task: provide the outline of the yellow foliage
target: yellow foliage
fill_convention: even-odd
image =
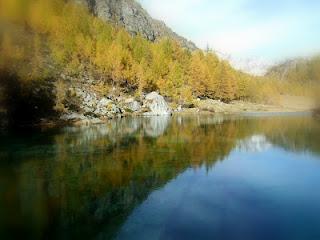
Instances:
[[[204,56],[202,52],[197,52],[192,55],[192,56],[190,65],[188,71],[189,78],[189,82],[192,87],[194,95],[198,97],[204,96],[207,89],[207,84],[209,81],[209,72],[205,64],[204,60]]]
[[[23,56],[23,50],[14,44],[10,35],[8,34],[4,34],[2,38],[0,52],[0,67],[4,69],[7,68],[13,68],[15,67],[15,63],[20,60]]]
[[[236,95],[236,82],[235,76],[233,72],[233,70],[226,62],[222,62],[219,66],[218,73],[218,77],[217,92],[216,97],[221,100],[227,102],[229,102],[235,99]]]
[[[124,29],[113,26],[89,14],[86,9],[72,1],[58,0],[0,0],[0,18],[14,23],[32,30],[35,36],[31,42],[19,47],[15,46],[8,35],[3,34],[1,42],[1,50],[0,63],[2,67],[8,67],[17,63],[29,62],[31,67],[27,76],[31,79],[42,79],[47,77],[45,62],[49,57],[59,71],[77,76],[84,71],[88,71],[106,84],[120,87],[129,91],[135,91],[139,94],[145,91],[159,90],[164,96],[169,97],[177,102],[190,101],[194,98],[203,98],[220,99],[227,102],[235,99],[270,102],[274,102],[280,93],[306,91],[304,86],[296,84],[287,85],[265,78],[261,79],[235,70],[227,63],[222,61],[212,52],[196,51],[192,53],[182,47],[176,42],[166,38],[154,43],[148,41],[139,35],[134,37],[130,36]],[[320,78],[318,59],[313,61],[312,71],[314,78]],[[297,74],[293,74],[292,78],[296,79],[307,72],[303,69]],[[24,49],[31,49],[32,54]]]

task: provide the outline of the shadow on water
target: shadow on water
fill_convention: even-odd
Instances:
[[[0,182],[0,239],[12,237],[65,239],[74,238],[100,238],[105,239],[114,238],[121,227],[133,210],[143,202],[155,190],[160,189],[167,183],[189,169],[204,168],[211,172],[216,163],[225,160],[235,148],[249,149],[254,148],[260,150],[269,145],[273,145],[294,152],[309,152],[316,155],[320,155],[320,128],[318,122],[308,116],[274,116],[270,117],[228,116],[214,116],[129,118],[111,121],[103,125],[64,128],[33,133],[1,135],[0,155],[1,159]]]

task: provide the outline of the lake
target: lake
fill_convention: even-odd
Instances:
[[[159,239],[208,239],[283,240],[320,239],[320,121],[307,114],[250,114],[233,116],[213,115],[137,118],[111,120],[106,124],[100,125],[41,130],[19,131],[0,134],[0,239]]]

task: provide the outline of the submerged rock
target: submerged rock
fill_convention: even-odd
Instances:
[[[147,94],[144,101],[143,107],[149,110],[149,111],[144,113],[144,115],[150,116],[169,115],[170,115],[172,111],[168,104],[165,100],[163,96],[162,96],[156,92],[152,92],[148,94]]]

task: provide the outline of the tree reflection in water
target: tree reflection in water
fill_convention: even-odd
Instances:
[[[1,236],[6,237],[13,234],[34,238],[76,238],[91,238],[95,237],[112,238],[135,207],[142,203],[152,191],[160,188],[183,172],[190,168],[206,167],[211,172],[216,162],[226,159],[233,149],[260,150],[272,145],[293,151],[308,151],[314,154],[320,154],[320,128],[317,121],[308,116],[291,116],[255,117],[214,115],[216,116],[202,116],[131,118],[111,121],[104,125],[76,127],[67,127],[60,129],[43,131],[32,135],[14,134],[1,135],[0,144],[1,168],[0,173],[1,181],[0,204],[1,208],[0,225]]]

